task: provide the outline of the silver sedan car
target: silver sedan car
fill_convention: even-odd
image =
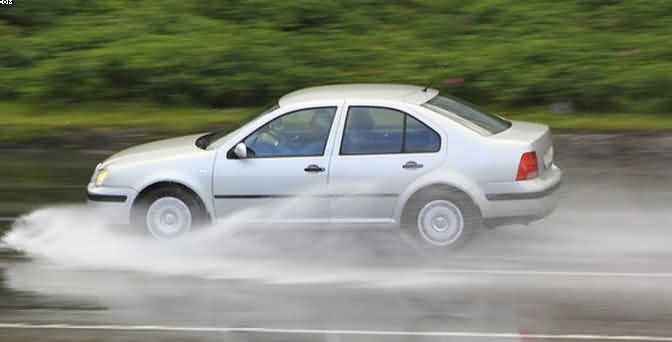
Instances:
[[[97,166],[87,189],[89,204],[114,223],[132,224],[159,238],[174,238],[206,224],[236,216],[236,220],[265,225],[279,223],[323,229],[335,226],[400,229],[403,235],[430,246],[459,246],[483,227],[514,223],[526,223],[546,217],[554,209],[562,172],[553,162],[553,147],[549,128],[544,125],[508,120],[451,97],[442,95],[435,89],[409,85],[355,84],[325,86],[302,89],[283,96],[275,104],[232,132],[192,135],[139,145],[116,153]]]

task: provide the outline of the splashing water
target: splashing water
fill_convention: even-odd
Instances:
[[[229,279],[255,279],[273,283],[318,282],[356,282],[397,278],[397,272],[370,265],[378,258],[388,258],[380,253],[395,251],[396,245],[390,246],[389,237],[374,234],[372,238],[348,234],[342,235],[308,232],[276,231],[269,234],[243,232],[247,227],[240,218],[250,213],[242,213],[210,227],[204,228],[174,240],[157,240],[139,233],[126,231],[117,226],[107,225],[82,206],[42,208],[18,219],[2,240],[3,243],[37,261],[46,262],[59,267],[89,270],[115,270]]]
[[[158,241],[140,233],[124,231],[119,227],[107,225],[83,206],[57,207],[41,209],[20,217],[1,241],[6,247],[20,251],[31,259],[61,267],[98,270],[116,270],[225,279],[252,279],[270,282],[316,282],[397,283],[402,279],[420,281],[433,269],[445,267],[464,268],[530,268],[543,269],[551,266],[563,270],[577,269],[623,271],[668,268],[670,236],[669,232],[670,212],[661,208],[670,200],[668,191],[634,192],[612,184],[598,188],[586,186],[568,193],[555,214],[534,226],[497,229],[483,234],[483,238],[469,245],[468,251],[436,258],[419,253],[387,236],[318,231],[310,232],[285,230],[278,226],[267,225],[262,232],[251,233],[246,218],[266,214],[255,209],[242,211],[212,226],[193,232],[176,240]],[[279,208],[273,208],[274,214],[299,206],[310,207],[310,201],[292,199]],[[635,194],[642,198],[633,201]]]

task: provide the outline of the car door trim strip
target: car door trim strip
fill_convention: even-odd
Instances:
[[[400,195],[393,193],[355,193],[353,194],[286,194],[263,194],[241,195],[215,195],[215,199],[254,199],[277,198],[284,198],[305,197],[309,198],[313,197],[324,198],[333,198],[356,197],[396,197]]]

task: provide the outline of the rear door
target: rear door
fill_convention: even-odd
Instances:
[[[331,206],[333,221],[337,223],[394,223],[394,209],[399,196],[410,183],[422,175],[437,168],[441,163],[444,149],[441,134],[428,123],[411,114],[409,108],[400,108],[393,106],[377,106],[365,104],[351,103],[346,109],[346,116],[344,122],[339,129],[339,139],[331,162],[329,192],[332,199]]]
[[[248,146],[248,158],[238,159],[229,151],[219,150],[214,169],[213,189],[215,200],[216,217],[221,218],[236,214],[235,218],[245,221],[278,221],[302,223],[329,222],[329,201],[326,195],[329,170],[330,147],[333,143],[332,130],[338,108],[337,104],[290,110],[262,125],[246,137],[240,140]]]

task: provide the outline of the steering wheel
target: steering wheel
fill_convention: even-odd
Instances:
[[[269,138],[268,139],[271,145],[272,145],[277,148],[280,145],[284,143],[286,139],[281,135],[278,133],[271,130],[269,130],[261,134],[267,134]]]
[[[249,143],[250,147],[257,147],[257,150],[261,151],[266,150],[266,153],[275,153],[280,152],[280,145],[284,146],[285,141],[286,139],[281,135],[274,131],[267,128],[255,135]]]

